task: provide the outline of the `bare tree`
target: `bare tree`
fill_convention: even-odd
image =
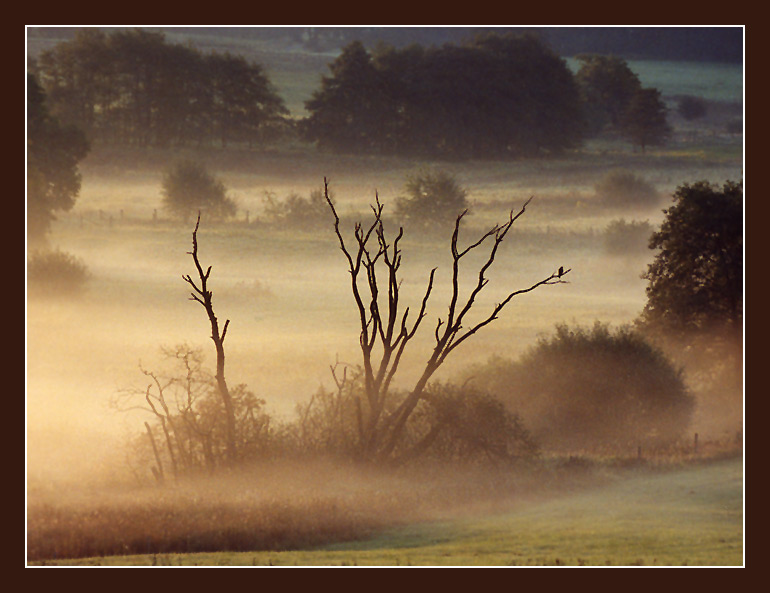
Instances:
[[[218,320],[214,312],[212,299],[213,293],[209,290],[207,284],[212,269],[210,265],[205,273],[198,257],[198,249],[197,234],[200,222],[200,211],[192,235],[193,250],[187,253],[192,256],[198,275],[199,285],[188,275],[182,275],[183,279],[193,288],[190,299],[200,303],[205,309],[210,322],[212,333],[211,337],[215,345],[217,362],[215,377],[218,391],[224,406],[226,418],[226,452],[229,462],[233,463],[237,459],[236,440],[235,436],[236,428],[235,413],[232,398],[225,377],[225,361],[224,342],[230,319],[227,319],[220,333]]]
[[[365,402],[358,401],[358,452],[362,459],[381,461],[400,461],[425,448],[421,441],[411,445],[411,451],[399,449],[407,422],[423,397],[429,380],[455,349],[481,329],[495,320],[506,305],[516,296],[530,292],[543,285],[564,283],[563,277],[570,271],[562,268],[527,288],[513,291],[492,309],[488,316],[476,323],[464,326],[468,314],[488,282],[486,274],[494,262],[499,246],[517,219],[523,215],[532,198],[528,199],[517,213],[511,211],[508,221],[494,226],[473,243],[462,249],[458,245],[461,222],[467,211],[463,211],[456,219],[451,240],[452,268],[452,289],[446,319],[439,318],[434,331],[435,345],[417,381],[404,398],[396,405],[389,401],[390,387],[406,347],[415,335],[425,316],[427,304],[433,288],[436,268],[431,269],[419,310],[411,322],[409,306],[401,311],[399,270],[402,256],[399,243],[403,235],[403,227],[390,244],[386,237],[382,216],[383,207],[377,195],[372,206],[373,220],[368,228],[356,223],[354,230],[354,245],[348,247],[340,230],[340,220],[328,192],[328,181],[324,179],[325,198],[335,218],[334,228],[351,275],[351,287],[360,322],[360,346],[362,354],[363,391]],[[479,270],[477,282],[466,297],[461,298],[459,280],[461,260],[486,243],[490,246],[489,254]],[[380,269],[387,276],[386,290],[382,295],[377,273]],[[435,436],[429,433],[423,438],[431,440]]]

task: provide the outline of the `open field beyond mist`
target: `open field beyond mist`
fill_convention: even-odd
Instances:
[[[548,159],[489,162],[427,162],[356,155],[336,156],[294,144],[256,150],[134,150],[97,146],[81,164],[82,188],[73,211],[57,215],[49,244],[81,259],[92,275],[84,292],[74,298],[29,296],[27,307],[27,433],[28,551],[32,560],[111,555],[116,557],[82,560],[83,564],[484,565],[625,565],[740,564],[742,560],[742,465],[739,459],[689,466],[690,457],[658,474],[653,464],[627,470],[609,463],[561,472],[548,465],[518,473],[480,473],[479,468],[457,468],[450,475],[437,468],[380,474],[369,469],[323,466],[281,467],[269,463],[213,484],[190,481],[162,490],[149,487],[149,468],[128,465],[125,446],[147,419],[141,411],[116,411],[110,404],[118,392],[148,386],[139,368],[162,368],[161,348],[183,344],[202,349],[208,369],[216,363],[204,308],[191,300],[183,275],[196,273],[189,253],[194,225],[168,219],[161,205],[161,179],[166,168],[183,157],[201,161],[224,182],[239,208],[235,220],[223,224],[202,220],[198,234],[200,262],[212,268],[210,283],[217,317],[230,320],[226,342],[228,383],[246,383],[276,420],[286,419],[321,386],[332,388],[331,363],[359,363],[358,322],[345,261],[336,238],[331,214],[312,228],[272,224],[265,218],[265,193],[282,200],[294,193],[306,198],[327,179],[348,239],[357,220],[367,223],[376,194],[383,204],[386,234],[398,231],[393,212],[408,175],[425,166],[449,171],[467,191],[472,207],[460,233],[460,245],[469,244],[535,196],[501,247],[470,321],[482,319],[509,293],[548,277],[561,266],[571,269],[567,283],[544,287],[514,299],[499,317],[451,355],[435,379],[453,380],[494,356],[515,359],[561,322],[589,326],[598,321],[616,326],[633,322],[646,304],[644,271],[654,256],[643,237],[619,253],[608,250],[605,229],[615,220],[646,222],[657,228],[677,186],[702,180],[718,184],[743,178],[743,139],[723,132],[725,120],[741,114],[740,67],[700,66],[680,77],[673,65],[648,63],[640,75],[645,85],[665,84],[664,99],[691,92],[708,98],[716,109],[696,126],[671,117],[676,131],[669,146],[638,152],[619,140],[592,141],[579,151]],[[431,269],[438,267],[425,323],[404,355],[395,387],[406,387],[418,377],[433,345],[436,319],[446,315],[451,278],[450,227],[412,233],[408,227],[402,242],[403,306],[418,307]],[[332,56],[252,47],[253,58],[268,57],[267,69],[297,116]],[[731,441],[742,428],[742,394],[727,394],[730,405],[697,399],[693,431],[705,441]],[[616,168],[633,172],[660,191],[660,201],[639,205],[612,205],[598,200],[593,186]],[[478,279],[478,267],[469,261],[460,286],[467,292]],[[195,542],[229,542],[218,555]],[[128,551],[121,534],[135,526]],[[619,453],[619,458],[634,458],[635,450]]]

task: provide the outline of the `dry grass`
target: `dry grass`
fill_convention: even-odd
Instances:
[[[561,490],[580,486],[584,476],[541,467],[537,470],[491,471],[487,468],[434,466],[385,471],[343,463],[281,463],[270,463],[222,476],[183,480],[163,487],[103,487],[95,490],[30,487],[27,522],[28,560],[38,560],[129,554],[308,549],[318,545],[366,538],[384,529],[429,520],[512,507],[558,482]]]
[[[392,528],[461,517],[481,517],[614,482],[627,476],[689,466],[696,460],[708,460],[705,454],[694,456],[683,449],[667,458],[661,453],[649,460],[615,456],[545,457],[530,465],[513,468],[428,464],[395,470],[382,470],[340,462],[271,462],[215,477],[188,478],[165,486],[109,486],[65,489],[55,486],[29,485],[27,514],[27,557],[30,562],[119,555],[221,552],[307,550],[323,545],[367,539]],[[735,447],[713,445],[710,458],[736,454]]]

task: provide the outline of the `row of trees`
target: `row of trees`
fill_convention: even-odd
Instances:
[[[415,44],[401,49],[379,45],[372,53],[359,41],[350,42],[330,65],[330,74],[305,105],[310,115],[298,123],[303,138],[331,151],[427,155],[448,158],[484,158],[556,152],[578,146],[586,137],[611,128],[642,148],[665,141],[669,134],[664,105],[657,89],[646,89],[621,58],[595,55],[580,56],[581,68],[575,76],[561,59],[534,35],[486,33],[462,44],[426,48]],[[69,40],[42,54],[30,67],[48,94],[54,115],[84,131],[89,139],[142,146],[255,144],[273,140],[292,129],[286,108],[261,66],[229,53],[204,54],[192,47],[167,43],[163,34],[140,30],[104,32],[98,29],[81,29]]]
[[[383,47],[370,54],[360,42],[350,43],[330,66],[331,76],[323,78],[321,87],[305,105],[310,115],[303,123],[303,131],[306,138],[332,150],[427,154],[463,158],[467,157],[482,158],[504,154],[531,154],[543,151],[557,151],[577,145],[582,137],[579,90],[566,63],[533,37],[485,35],[466,44],[429,48],[415,45],[402,49]]]
[[[283,125],[287,110],[261,67],[240,56],[216,53],[204,54],[192,47],[166,43],[163,34],[140,30],[117,30],[108,34],[97,28],[79,29],[73,39],[43,53],[30,67],[48,94],[53,112],[64,121],[83,130],[90,139],[141,146],[194,144],[201,145],[262,142],[275,136]]]
[[[579,55],[580,69],[574,77],[564,62],[534,36],[485,34],[461,45],[446,45],[427,49],[416,45],[401,49],[380,47],[370,54],[360,42],[351,42],[330,66],[331,76],[323,78],[321,87],[306,104],[310,116],[301,123],[306,138],[330,150],[435,155],[458,158],[483,158],[559,151],[579,145],[585,138],[609,129],[621,134],[644,151],[647,146],[664,143],[671,131],[666,120],[666,108],[657,89],[645,88],[623,59],[611,56]]]

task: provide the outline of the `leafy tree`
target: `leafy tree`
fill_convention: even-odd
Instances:
[[[671,129],[666,120],[666,106],[660,97],[660,93],[657,89],[647,88],[638,91],[631,99],[622,117],[621,128],[623,135],[640,147],[644,153],[647,146],[665,144],[671,133]]]
[[[30,243],[40,243],[44,241],[57,211],[67,211],[71,209],[80,190],[81,178],[77,165],[88,154],[89,146],[83,133],[77,128],[60,124],[58,120],[49,114],[45,95],[33,74],[28,74],[27,81],[27,238]]]
[[[191,161],[183,161],[178,163],[165,173],[162,182],[163,206],[171,215],[182,219],[187,223],[195,212],[202,212],[216,219],[223,219],[234,215],[236,211],[236,204],[226,193],[226,188],[223,182],[208,172],[202,164]]]
[[[677,106],[677,111],[685,120],[690,121],[702,118],[708,113],[708,107],[706,101],[701,98],[689,95],[687,95],[679,99]]]
[[[641,88],[641,83],[636,74],[632,72],[625,61],[621,57],[595,54],[583,54],[576,56],[581,65],[576,75],[593,130],[598,133],[607,124],[617,129],[621,126],[623,116],[633,98]]]
[[[387,103],[384,98],[387,94],[386,88],[371,60],[371,56],[360,42],[353,42],[344,48],[340,56],[329,65],[331,76],[323,77],[321,87],[305,104],[311,115],[303,123],[302,129],[306,138],[317,142],[320,147],[339,151],[376,150],[385,138],[380,132],[382,124],[388,120]]]
[[[262,138],[267,129],[275,125],[288,111],[270,83],[261,66],[249,63],[245,58],[227,53],[223,54],[212,53],[206,60],[206,68],[209,73],[208,82],[213,89],[213,128],[223,147],[232,141],[246,141],[251,148],[254,143]]]
[[[517,361],[497,359],[471,370],[472,384],[497,396],[509,409],[518,413],[544,450],[576,451],[586,449],[627,449],[642,445],[660,445],[679,438],[688,427],[694,410],[694,400],[684,384],[682,372],[674,367],[661,351],[653,346],[638,332],[625,325],[612,333],[606,325],[597,322],[592,329],[571,328],[564,324],[557,325],[555,335],[543,338]]]
[[[49,91],[53,111],[65,122],[79,125],[93,139],[124,144],[159,145],[220,142],[226,145],[231,142],[248,142],[250,146],[270,136],[281,124],[287,111],[261,67],[237,56],[213,53],[206,56],[192,47],[167,43],[163,34],[144,30],[116,30],[108,34],[96,29],[77,30],[73,38],[41,54],[36,66],[42,85]]]
[[[306,138],[333,150],[435,155],[444,158],[488,158],[502,155],[535,154],[543,151],[554,152],[578,145],[583,133],[578,88],[565,62],[532,36],[492,35],[478,37],[463,45],[448,45],[426,49],[413,45],[400,50],[380,46],[372,57],[360,42],[351,42],[331,65],[332,75],[323,79],[321,88],[306,105],[310,115],[303,123]]]
[[[673,196],[674,205],[665,210],[665,219],[660,229],[651,236],[649,248],[659,250],[644,276],[649,282],[647,289],[648,301],[643,313],[644,322],[680,332],[706,329],[714,325],[726,325],[738,331],[742,323],[743,265],[743,184],[727,181],[721,189],[705,181],[679,186]]]
[[[452,222],[463,212],[468,208],[467,192],[458,182],[455,177],[443,170],[433,170],[427,169],[408,175],[405,187],[406,196],[397,199],[396,206],[396,214],[404,220],[424,226]]]

